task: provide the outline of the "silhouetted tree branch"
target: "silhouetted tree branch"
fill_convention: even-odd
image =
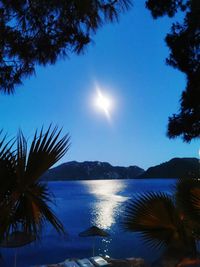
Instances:
[[[171,66],[178,69],[186,75],[187,83],[186,87],[182,94],[180,101],[180,109],[178,114],[174,114],[169,118],[168,129],[168,135],[171,139],[180,135],[184,141],[188,142],[195,138],[200,138],[200,0],[149,0],[145,2],[147,7],[151,12],[153,17],[156,18],[166,15],[173,17],[177,12],[181,11],[185,13],[185,16],[183,22],[174,23],[171,28],[171,32],[166,37],[166,42],[170,50],[170,54],[166,61]]]
[[[8,94],[14,92],[15,86],[21,83],[24,78],[33,74],[35,70],[36,65],[54,64],[58,58],[67,56],[71,53],[80,54],[90,42],[92,34],[106,22],[117,20],[120,13],[128,9],[131,4],[132,0],[72,0],[68,1],[64,0],[0,0],[0,90]],[[172,24],[171,31],[166,37],[166,42],[170,50],[170,54],[166,61],[170,65],[185,73],[187,81],[186,87],[182,94],[180,101],[180,109],[178,113],[169,118],[168,131],[168,136],[172,138],[180,136],[187,142],[200,137],[200,0],[146,0],[146,6],[151,12],[154,19],[158,18],[165,15],[172,17],[181,12],[185,13],[184,21]]]
[[[59,57],[64,57],[71,53],[81,53],[88,43],[90,43],[92,34],[106,22],[113,21],[117,19],[120,13],[128,9],[130,5],[130,0],[72,0],[68,1],[64,0],[0,0],[0,90],[9,94],[13,92],[16,85],[22,83],[22,79],[34,73],[36,65],[54,64]]]

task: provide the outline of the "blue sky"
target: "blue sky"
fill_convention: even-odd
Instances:
[[[63,133],[70,132],[72,145],[68,153],[59,163],[72,160],[82,161],[89,160],[107,161],[114,165],[137,165],[144,168],[166,161],[173,157],[198,157],[199,141],[193,141],[189,144],[183,143],[181,139],[170,140],[166,137],[166,133],[168,116],[178,111],[180,94],[185,86],[185,79],[183,74],[165,64],[165,59],[169,52],[164,41],[164,37],[169,30],[172,21],[167,18],[163,18],[155,21],[151,17],[149,11],[144,8],[144,1],[137,0],[131,11],[121,16],[119,23],[106,25],[93,36],[93,42],[81,56],[71,55],[69,59],[59,60],[55,65],[37,68],[36,75],[24,81],[23,86],[18,87],[15,94],[11,96],[0,95],[0,105],[1,127],[13,137],[20,127],[27,137],[31,137],[36,129],[43,125],[47,127],[51,122],[63,128]],[[98,83],[103,90],[113,97],[115,103],[110,122],[93,108],[91,99],[95,92],[95,83]]]

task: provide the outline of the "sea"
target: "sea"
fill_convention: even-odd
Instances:
[[[93,253],[93,244],[95,247],[95,255],[101,255],[116,258],[141,257],[148,262],[152,262],[158,258],[161,252],[153,250],[144,243],[140,234],[133,233],[125,231],[121,225],[124,209],[128,200],[137,197],[146,192],[165,192],[170,194],[175,183],[174,179],[130,179],[125,180],[98,180],[76,181],[63,181],[49,182],[48,186],[53,198],[53,203],[52,208],[65,227],[66,235],[60,235],[48,224],[46,224],[39,240],[23,247],[15,249],[0,249],[1,256],[0,263],[0,267],[9,267],[13,266],[26,267],[37,265],[58,263],[63,261],[68,258],[78,258],[91,257]],[[79,233],[94,225],[110,233],[108,238],[79,237]]]

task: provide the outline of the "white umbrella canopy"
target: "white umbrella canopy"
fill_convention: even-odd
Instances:
[[[95,250],[95,237],[106,237],[110,236],[109,233],[108,233],[102,229],[100,229],[100,228],[96,226],[91,226],[93,227],[88,228],[84,231],[80,233],[79,234],[80,237],[94,237],[93,250],[93,257],[95,253],[94,254]]]

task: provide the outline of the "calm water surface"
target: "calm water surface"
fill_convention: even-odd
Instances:
[[[47,224],[41,240],[22,248],[16,250],[12,249],[1,249],[3,260],[0,266],[3,267],[14,266],[14,256],[17,252],[17,266],[26,267],[37,264],[53,263],[60,262],[67,258],[88,257],[92,256],[92,248],[93,242],[92,238],[82,238],[78,236],[79,233],[92,225],[96,225],[101,228],[109,232],[110,238],[96,238],[96,254],[108,255],[115,258],[130,257],[143,257],[147,260],[154,260],[159,255],[144,245],[138,234],[124,232],[120,225],[120,219],[123,212],[124,203],[130,198],[138,195],[144,192],[151,191],[156,191],[169,192],[175,181],[170,179],[146,179],[144,180],[107,180],[85,181],[52,182],[48,183],[50,191],[54,194],[56,207],[54,206],[55,212],[63,223],[67,232],[66,236],[59,236],[52,227]]]

